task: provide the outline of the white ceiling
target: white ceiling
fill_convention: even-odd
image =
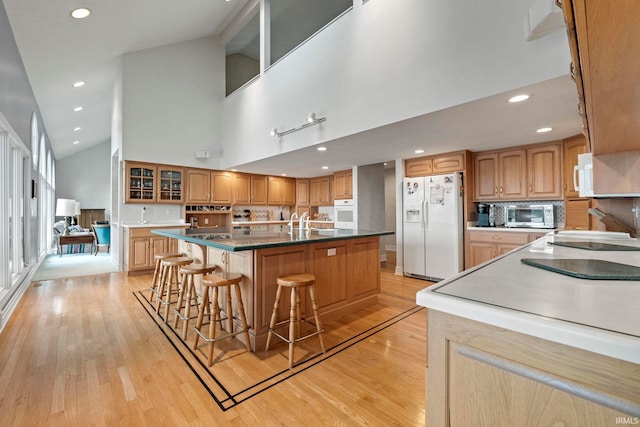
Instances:
[[[55,154],[59,159],[110,139],[113,85],[121,55],[125,53],[218,34],[249,0],[183,0],[179,1],[137,0],[83,1],[3,0],[21,54]],[[508,96],[521,90],[516,90],[326,143],[328,151],[319,153],[312,147],[245,165],[238,165],[238,169],[257,173],[278,174],[285,172],[291,176],[317,176],[323,173],[318,167],[318,162],[332,164],[331,171],[400,158],[416,157],[415,148],[424,148],[426,155],[468,148],[475,151],[559,139],[580,133],[581,121],[576,111],[577,99],[575,84],[566,76],[521,89],[533,95],[529,101],[515,105],[506,103]],[[69,18],[70,9],[84,5],[94,12],[85,22]],[[555,130],[547,134],[536,134],[535,129],[549,125]],[[87,85],[80,89],[72,89],[72,82],[85,79]],[[81,113],[72,112],[77,105],[85,107]],[[82,125],[80,132],[72,130]]]

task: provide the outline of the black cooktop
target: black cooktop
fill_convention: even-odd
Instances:
[[[550,259],[522,258],[521,262],[528,265],[573,277],[585,279],[598,280],[640,280],[640,267],[612,262],[603,260],[591,259]]]
[[[605,243],[598,242],[592,241],[556,241],[552,242],[549,242],[549,244],[560,246],[589,250],[598,251],[640,251],[640,247],[629,246]]]

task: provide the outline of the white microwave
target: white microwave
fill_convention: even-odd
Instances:
[[[540,228],[555,228],[555,207],[550,204],[541,204],[537,205],[520,206],[510,205],[505,207],[505,227],[511,227]]]

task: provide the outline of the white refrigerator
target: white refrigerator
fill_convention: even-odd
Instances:
[[[463,192],[461,174],[460,173],[441,175],[403,179],[403,270],[405,275],[437,281],[449,278],[463,270]]]

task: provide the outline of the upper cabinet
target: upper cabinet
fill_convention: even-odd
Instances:
[[[333,204],[332,190],[331,186],[332,178],[331,176],[322,176],[320,177],[312,178],[310,181],[310,204],[313,206],[327,206]],[[347,178],[345,176],[345,181]]]
[[[224,171],[215,171],[211,171],[211,199],[210,203],[229,205],[233,203],[233,186],[234,180],[233,173]]]
[[[157,172],[160,179],[158,189],[158,203],[171,203],[180,204],[185,202],[183,189],[184,169],[179,167],[159,165],[157,167]]]
[[[587,145],[585,137],[582,135],[578,135],[571,138],[564,140],[563,149],[564,179],[564,194],[566,199],[577,198],[579,197],[579,192],[574,188],[577,183],[577,176],[574,167],[578,165],[578,155],[582,154],[587,152]]]
[[[474,156],[474,200],[479,201],[502,200],[521,200],[528,199],[553,200],[562,198],[562,186],[561,143],[548,143],[523,148],[477,153]]]
[[[255,205],[267,205],[267,197],[268,192],[267,183],[267,176],[255,175],[251,175],[250,180],[250,204]]]
[[[581,110],[585,123],[585,133],[590,144],[590,151],[595,155],[615,153],[640,150],[638,139],[640,132],[640,103],[640,84],[638,78],[640,74],[640,57],[636,54],[640,48],[640,2],[636,0],[562,0],[572,59],[572,73],[575,77]]]
[[[281,205],[292,206],[296,204],[295,195],[296,187],[295,180],[291,178],[270,176],[267,178],[268,182],[268,192],[267,196],[268,198],[267,205]]]
[[[234,193],[233,204],[242,204],[246,205],[250,203],[251,199],[251,179],[250,175],[235,173],[234,176]]]
[[[157,173],[157,166],[153,164],[126,161],[125,164],[125,203],[156,203]]]
[[[531,199],[554,200],[561,199],[563,196],[561,153],[562,148],[561,143],[555,143],[537,146],[527,149],[527,178],[528,186],[527,197]]]
[[[311,204],[310,193],[310,179],[296,179],[296,204],[302,206],[308,206]]]
[[[209,170],[199,169],[187,169],[186,177],[187,179],[187,187],[186,204],[208,204],[210,201],[211,187],[210,189],[211,179],[211,175]]]
[[[347,170],[345,171],[335,172],[333,177],[334,179],[334,199],[348,199],[353,198],[353,192],[352,188],[353,182],[353,175],[352,170]]]
[[[465,170],[465,151],[460,151],[458,152],[454,152],[433,156],[410,159],[405,161],[405,176],[410,177],[415,177],[432,175],[437,174],[444,174],[456,172],[461,172]]]

